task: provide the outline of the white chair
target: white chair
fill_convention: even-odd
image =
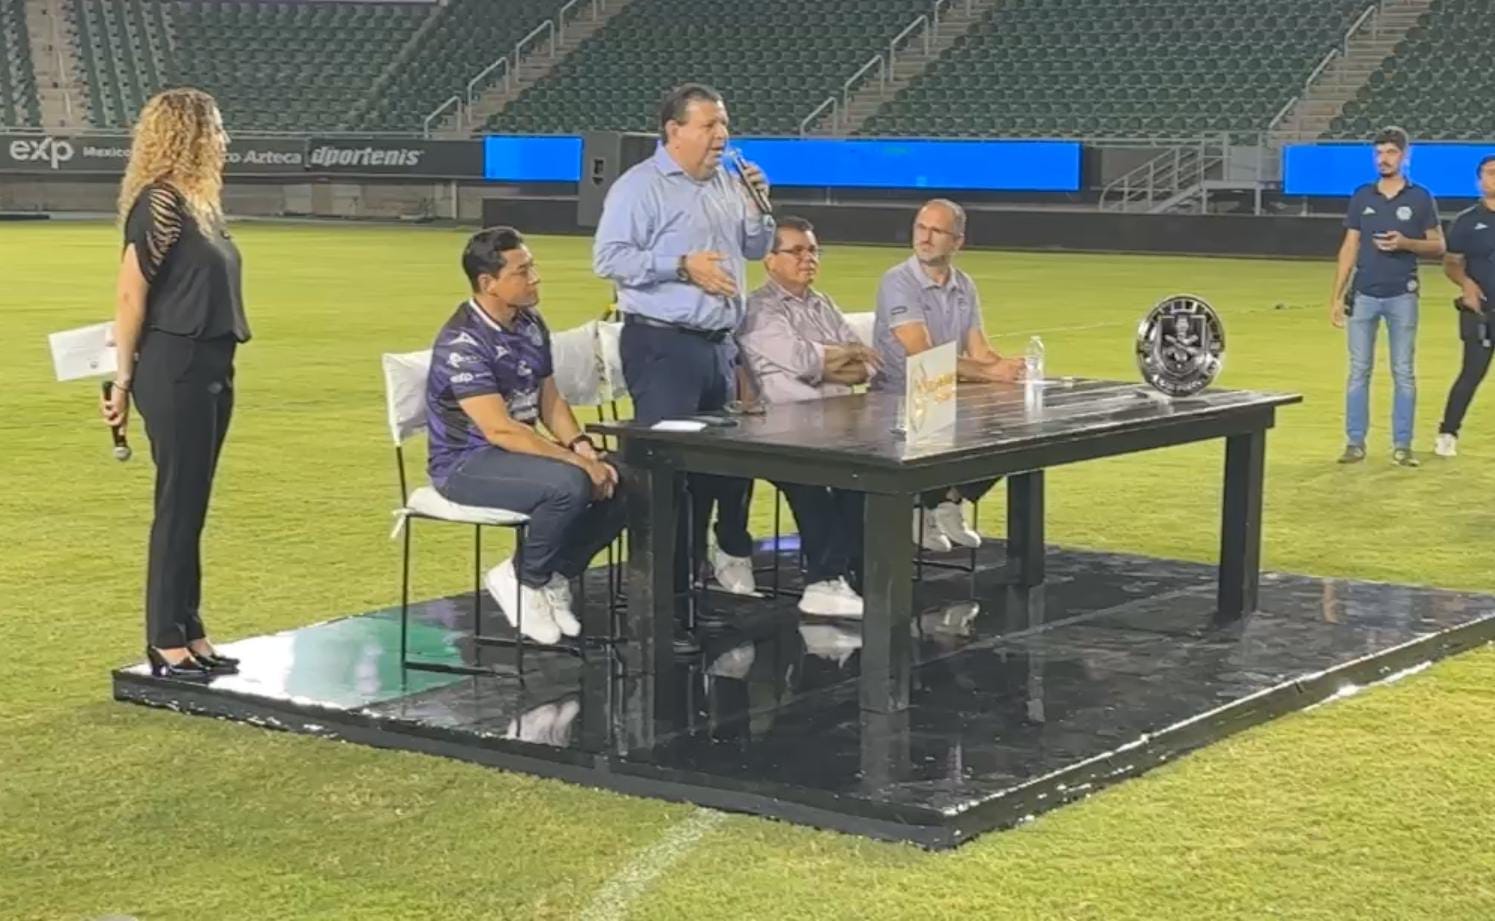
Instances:
[[[420,670],[473,675],[511,675],[523,678],[524,635],[519,628],[514,639],[488,636],[482,632],[482,599],[481,534],[484,526],[513,528],[516,538],[514,559],[516,570],[522,566],[525,534],[529,520],[528,515],[497,508],[460,505],[448,500],[428,484],[409,491],[402,444],[428,428],[425,393],[431,358],[431,350],[382,355],[389,426],[394,445],[402,506],[394,512],[397,519],[395,533],[403,533],[401,601],[400,614],[400,658],[402,667]],[[513,672],[489,667],[457,665],[411,660],[407,654],[409,588],[412,524],[416,518],[474,526],[473,642],[476,661],[483,646],[503,646],[516,648],[516,665]],[[516,623],[523,628],[522,600],[514,611]]]
[[[875,322],[875,312],[868,312],[850,313],[844,314],[844,319],[863,345],[872,346],[873,342]]]
[[[551,334],[551,348],[554,379],[562,397],[573,407],[597,407],[603,402],[606,388],[605,372],[599,342],[598,326],[603,325],[594,320],[572,329]]]
[[[613,389],[608,379],[599,328],[614,325],[594,320],[572,329],[552,334],[551,341],[553,376],[561,395],[573,409],[591,408],[597,411],[599,422],[604,420],[603,406],[614,402]],[[610,616],[613,620],[612,640],[617,640],[616,619],[619,608],[618,599],[621,594],[621,554],[615,543],[607,549],[608,600]],[[579,581],[578,599],[584,609],[586,580],[584,575]]]

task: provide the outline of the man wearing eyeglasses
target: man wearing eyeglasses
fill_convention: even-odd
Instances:
[[[1022,359],[1000,357],[986,338],[982,323],[980,297],[972,278],[952,263],[965,241],[966,212],[958,203],[938,198],[925,203],[917,213],[913,228],[913,255],[885,273],[878,287],[874,342],[882,362],[881,373],[872,380],[872,390],[902,394],[908,357],[951,342],[958,343],[958,380],[978,382],[1015,382],[1023,375]],[[981,538],[968,521],[966,507],[989,491],[996,481],[984,481],[928,492],[921,499],[925,513],[915,517],[914,541],[930,551],[949,551],[954,544],[971,548],[980,546]]]
[[[820,268],[820,251],[812,225],[802,218],[786,217],[778,219],[774,243],[764,262],[769,280],[748,297],[746,315],[737,337],[742,358],[761,400],[768,403],[798,402],[851,394],[853,385],[866,383],[879,365],[876,352],[859,341],[832,299],[812,287]],[[839,617],[861,617],[864,603],[852,584],[859,581],[863,496],[859,492],[789,483],[776,483],[787,499],[798,526],[806,561],[806,587],[798,606],[806,614]]]

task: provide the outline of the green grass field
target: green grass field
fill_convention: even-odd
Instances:
[[[108,669],[140,656],[143,567],[152,473],[136,419],[137,461],[116,465],[95,412],[96,384],[52,382],[45,333],[108,318],[118,242],[106,224],[0,225],[5,357],[0,365],[1,526],[6,542],[0,574],[7,642],[0,657],[0,917],[10,919],[171,918],[1181,918],[1495,918],[1495,651],[1481,649],[1393,684],[1255,729],[1015,829],[941,855],[742,816],[702,818],[699,809],[634,799],[418,755],[381,751],[111,702]],[[465,233],[439,229],[305,226],[238,224],[256,340],[240,353],[238,406],[206,538],[206,617],[217,638],[232,639],[389,604],[397,595],[397,545],[387,539],[396,492],[382,409],[379,352],[423,348],[465,290],[456,261]],[[1459,458],[1405,471],[1389,464],[1389,380],[1381,347],[1369,464],[1340,469],[1343,341],[1323,315],[1328,264],[1052,254],[972,253],[963,262],[983,289],[988,330],[1005,351],[1042,332],[1052,373],[1134,378],[1129,349],[1137,320],[1163,294],[1200,293],[1221,309],[1230,341],[1222,385],[1301,391],[1305,404],[1285,410],[1270,440],[1264,563],[1276,570],[1495,591],[1491,397],[1475,403]],[[1049,477],[1049,536],[1054,543],[1208,561],[1216,554],[1221,452],[1216,444],[1062,469]],[[590,274],[586,240],[535,238],[549,322],[560,329],[599,313],[609,289]],[[1429,449],[1457,357],[1447,283],[1426,272],[1418,446]],[[896,250],[832,247],[822,284],[848,310],[869,309],[877,276],[903,253]],[[466,584],[466,538],[430,530],[416,570],[419,595],[441,594]]]

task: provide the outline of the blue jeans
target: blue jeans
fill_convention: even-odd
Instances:
[[[1418,319],[1418,296],[1411,293],[1388,298],[1378,298],[1356,293],[1348,327],[1349,370],[1346,401],[1346,427],[1347,443],[1364,447],[1369,424],[1370,383],[1373,369],[1378,325],[1384,318],[1388,331],[1394,393],[1392,424],[1394,446],[1411,447],[1416,405],[1415,350]]]

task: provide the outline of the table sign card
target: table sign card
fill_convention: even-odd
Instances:
[[[904,406],[906,441],[911,444],[948,434],[954,428],[956,420],[957,347],[954,342],[908,357],[906,367]]]

